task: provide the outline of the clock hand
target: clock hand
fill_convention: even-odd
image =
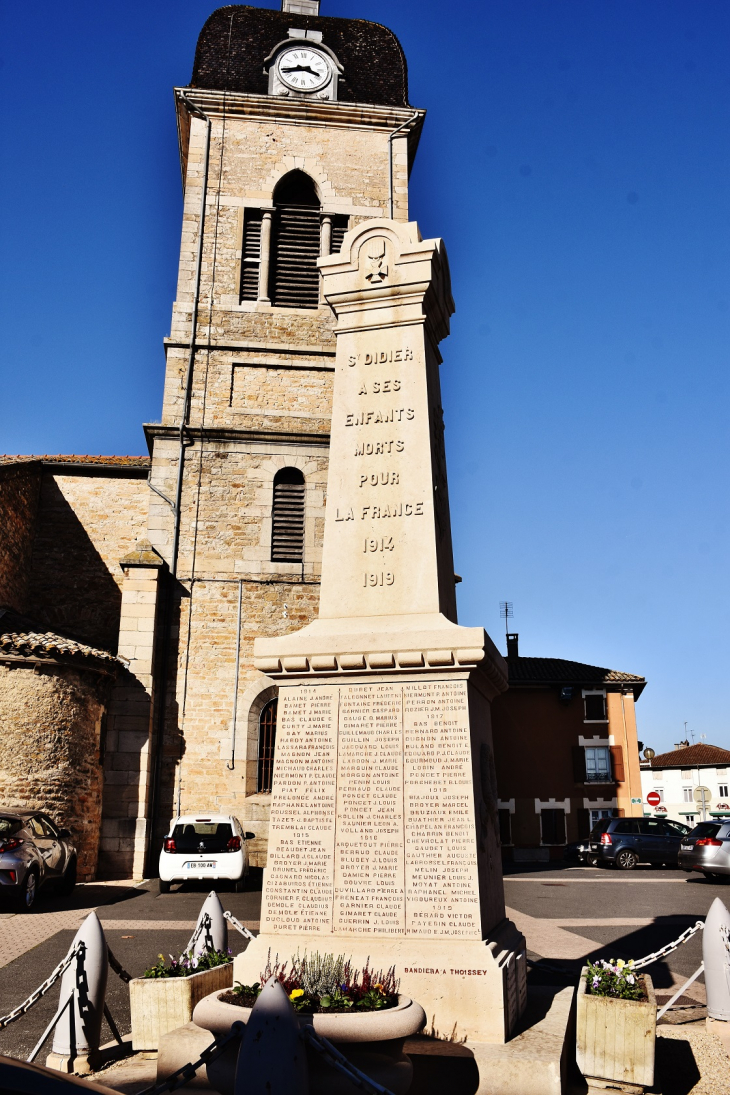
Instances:
[[[282,71],[287,73],[302,72],[306,72],[316,77],[320,75],[314,70],[308,66],[297,65],[297,66],[289,68],[282,68]]]

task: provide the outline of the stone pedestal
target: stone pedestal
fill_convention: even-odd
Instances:
[[[236,961],[233,977],[246,983],[259,979],[269,953],[286,961],[299,950],[336,952],[377,970],[395,966],[402,990],[425,1007],[430,1032],[455,1041],[503,1042],[513,1030],[526,1001],[524,939],[505,917],[498,832],[497,795],[490,722],[490,700],[507,687],[506,664],[483,629],[458,626],[440,397],[438,343],[447,333],[452,307],[446,254],[440,241],[421,241],[416,225],[372,220],[347,234],[340,253],[321,260],[325,296],[337,315],[337,351],[319,619],[292,635],[255,641],[255,666],[279,683],[277,742],[260,936]]]

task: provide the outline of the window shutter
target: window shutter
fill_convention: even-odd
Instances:
[[[302,473],[295,468],[285,468],[278,473],[274,481],[272,519],[272,544],[271,557],[272,561],[302,562],[304,550],[305,485]]]
[[[572,749],[573,765],[573,775],[575,783],[585,783],[586,779],[585,748],[580,746],[574,746]]]
[[[254,301],[258,300],[259,284],[260,250],[262,215],[261,210],[245,209],[244,231],[242,245],[241,278],[241,301]]]
[[[349,217],[341,215],[334,215],[332,224],[331,247],[331,253],[339,253],[342,248],[342,243],[349,224]]]
[[[579,841],[584,839],[590,834],[590,810],[583,808],[579,808],[577,811],[578,837]]]
[[[624,770],[623,751],[621,746],[612,746],[610,749],[612,760],[613,778],[615,782],[624,782],[625,778]]]
[[[309,206],[286,205],[282,204],[278,208],[275,228],[272,302],[275,306],[299,308],[317,308],[319,303],[319,270],[316,263],[320,253],[320,209]]]

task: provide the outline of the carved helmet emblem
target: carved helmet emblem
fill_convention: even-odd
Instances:
[[[386,240],[380,236],[369,240],[366,246],[366,271],[365,278],[373,285],[383,282],[388,277],[387,253]]]

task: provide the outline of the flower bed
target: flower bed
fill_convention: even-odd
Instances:
[[[587,962],[586,991],[591,995],[630,1000],[644,1000],[648,999],[645,978],[635,972],[633,960],[628,961],[611,959],[607,961],[601,960],[594,964]]]
[[[337,1013],[379,1011],[398,1006],[398,984],[393,967],[385,974],[371,972],[368,964],[360,971],[354,971],[344,956],[322,955],[316,952],[310,956],[291,958],[291,969],[287,971],[287,963],[271,965],[270,954],[259,984],[247,985],[239,984],[221,997],[224,1002],[248,1008],[253,1007],[263,986],[272,976],[281,983],[296,1011],[303,1014]]]

